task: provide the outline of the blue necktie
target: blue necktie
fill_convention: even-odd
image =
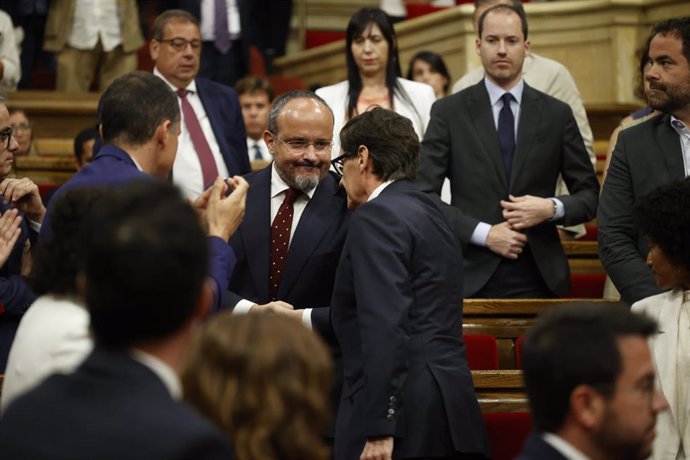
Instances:
[[[226,0],[214,0],[214,27],[215,39],[214,44],[215,46],[221,54],[226,54],[231,47],[230,35],[229,33],[228,24],[227,7]]]
[[[499,114],[498,123],[498,133],[500,148],[507,178],[510,178],[513,157],[515,149],[515,127],[514,116],[509,103],[515,98],[509,93],[504,93],[501,98],[503,102],[503,106]]]
[[[262,151],[257,141],[253,146],[254,154],[254,160],[262,160],[263,158]]]

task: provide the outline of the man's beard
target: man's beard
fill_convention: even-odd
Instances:
[[[690,107],[690,84],[685,83],[680,86],[670,88],[666,85],[659,83],[650,82],[650,90],[647,97],[650,106],[655,109],[667,113],[672,114],[676,113],[680,110]]]
[[[283,181],[289,186],[305,193],[307,193],[316,187],[325,175],[325,174],[321,169],[321,164],[313,162],[304,162],[304,161],[293,165],[293,167],[298,166],[309,166],[313,168],[317,168],[320,172],[318,177],[311,175],[298,175],[296,174],[291,176],[285,173],[280,167],[276,167],[276,171]]]

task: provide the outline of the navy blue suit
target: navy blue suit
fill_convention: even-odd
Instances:
[[[326,178],[321,181],[303,212],[290,244],[287,260],[277,295],[278,299],[292,304],[297,308],[313,308],[312,321],[314,328],[328,339],[331,331],[329,307],[336,269],[347,232],[349,217],[344,191],[330,173]],[[260,171],[245,176],[250,185],[247,197],[245,219],[229,241],[238,259],[230,281],[230,292],[227,296],[228,304],[234,306],[241,298],[260,304],[270,302],[269,285],[270,237],[271,165]]]
[[[465,348],[462,336],[462,255],[457,239],[443,213],[430,197],[416,190],[409,181],[398,181],[391,184],[376,198],[359,206],[354,212],[336,276],[331,305],[332,323],[343,354],[345,380],[337,418],[334,453],[336,460],[359,459],[367,437],[395,436],[393,458],[452,457],[461,453],[488,455],[488,446],[482,418],[465,355]]]
[[[532,433],[527,439],[522,451],[516,460],[566,460],[568,459],[543,439],[540,433]]]
[[[125,352],[108,351],[97,348],[75,372],[69,375],[55,374],[11,404],[0,419],[0,450],[3,460],[26,459],[76,460],[83,459],[165,459],[176,460],[209,459],[228,460],[233,458],[233,449],[228,439],[217,429],[184,404],[173,399],[160,378],[144,365],[134,360]]]
[[[93,161],[83,168],[74,176],[56,191],[47,210],[41,230],[40,239],[48,239],[52,237],[52,230],[50,226],[50,216],[52,208],[59,200],[60,195],[67,190],[74,188],[83,188],[108,185],[114,186],[121,185],[134,180],[151,180],[152,176],[138,169],[131,157],[124,151],[114,145],[106,144],[99,151]],[[220,237],[208,237],[210,262],[209,274],[215,281],[218,289],[215,305],[217,309],[223,302],[223,294],[227,287],[227,280],[235,265],[235,258],[232,250]]]
[[[230,176],[248,174],[251,170],[247,151],[246,134],[238,96],[232,88],[198,76],[195,81],[198,93],[210,122],[212,129]]]
[[[37,297],[29,288],[21,274],[21,270],[24,244],[30,237],[33,245],[37,236],[24,219],[21,224],[21,234],[9,258],[0,268],[0,373],[4,372],[7,362],[7,358],[17,327],[22,316]],[[13,208],[0,198],[0,214]]]

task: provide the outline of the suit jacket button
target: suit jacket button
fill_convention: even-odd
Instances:
[[[394,409],[390,408],[389,410],[388,408],[388,414],[391,415],[395,413]]]
[[[393,420],[394,416],[393,418],[393,415],[390,414],[385,417],[389,420]]]
[[[396,401],[396,400],[395,396],[390,396],[389,401],[393,403]]]

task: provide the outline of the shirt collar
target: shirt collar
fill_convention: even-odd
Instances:
[[[542,436],[543,440],[549,444],[569,460],[590,460],[587,456],[580,451],[562,438],[552,433],[543,433]]]
[[[179,377],[173,369],[157,357],[138,349],[131,349],[130,352],[133,359],[150,369],[161,381],[168,390],[172,398],[176,400],[181,399],[182,393],[182,389]]]
[[[367,200],[368,201],[370,201],[378,197],[385,188],[394,182],[393,180],[389,180],[378,185],[372,192]]]
[[[271,197],[273,198],[286,191],[289,187],[283,180],[279,175],[275,167],[275,163],[272,163],[271,168]],[[309,200],[312,198],[318,185],[307,192],[302,193],[307,196]]]
[[[152,73],[160,78],[170,87],[173,92],[177,92],[178,88],[165,78],[155,66]],[[189,93],[196,93],[197,91],[196,82],[194,78],[185,88]]]
[[[488,78],[484,78],[485,85],[489,95],[492,107],[500,100],[502,96],[507,91],[497,85]],[[517,102],[518,106],[521,105],[521,100],[523,92],[524,86],[524,79],[521,78],[519,82],[512,87],[508,92],[513,95],[513,96]]]
[[[676,116],[671,115],[670,120],[671,125],[676,132],[680,135],[685,134],[683,133],[687,134],[690,130],[683,122],[675,117]]]

